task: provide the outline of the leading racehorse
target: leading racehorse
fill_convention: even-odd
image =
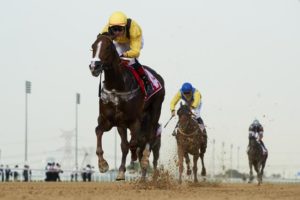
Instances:
[[[149,67],[143,66],[159,83],[162,88],[145,101],[145,94],[139,85],[135,77],[125,64],[123,63],[118,54],[112,39],[108,34],[99,34],[92,46],[93,55],[92,56],[92,61],[89,67],[93,76],[100,76],[99,97],[99,109],[98,126],[96,127],[97,145],[98,165],[100,172],[105,173],[109,168],[108,164],[104,157],[104,151],[102,147],[102,137],[103,133],[109,131],[112,127],[116,127],[121,138],[122,159],[117,178],[117,180],[125,180],[126,158],[130,148],[132,161],[136,160],[138,155],[143,172],[141,176],[145,177],[146,169],[149,163],[149,155],[152,150],[157,150],[152,153],[157,154],[160,146],[160,137],[156,134],[159,126],[158,122],[161,114],[161,108],[165,94],[164,82],[162,77]],[[101,73],[104,72],[104,85],[101,89]],[[127,129],[129,129],[131,134],[130,143],[127,138]],[[157,165],[158,154],[154,158],[153,163]]]
[[[250,176],[249,183],[251,183],[252,182],[254,178],[253,173],[253,165],[256,172],[257,172],[257,176],[258,184],[259,186],[262,182],[263,172],[266,162],[268,155],[268,153],[264,153],[262,148],[261,146],[254,135],[250,134],[249,137],[249,143],[248,150],[247,155],[248,153],[248,158],[250,170]]]

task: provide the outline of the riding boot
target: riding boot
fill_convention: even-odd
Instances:
[[[144,75],[141,77],[144,83],[146,92],[147,94],[148,95],[152,93],[152,87],[150,82],[147,76],[145,75]]]
[[[144,83],[145,88],[147,95],[151,94],[152,90],[152,87],[150,82],[142,66],[138,61],[139,60],[135,59],[135,63],[133,64],[132,65],[132,66],[137,72],[143,81]]]

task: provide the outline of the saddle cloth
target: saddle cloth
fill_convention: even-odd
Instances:
[[[139,85],[142,91],[145,95],[145,101],[149,100],[152,96],[162,89],[162,85],[161,84],[155,76],[149,71],[145,68],[143,66],[144,71],[148,78],[152,88],[152,92],[149,94],[148,95],[145,89],[144,83],[143,81],[134,68],[128,65],[125,65],[126,68],[133,74]]]

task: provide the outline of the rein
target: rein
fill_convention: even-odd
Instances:
[[[101,97],[101,89],[102,75],[102,71],[100,71],[100,77],[99,88],[98,95],[100,99]]]

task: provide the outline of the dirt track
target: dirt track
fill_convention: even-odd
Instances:
[[[158,187],[146,186],[141,186],[136,183],[122,183],[118,182],[112,183],[43,183],[0,183],[0,199],[11,200],[23,199],[30,200],[46,200],[50,199],[61,200],[71,199],[96,200],[102,199],[104,200],[127,199],[125,200],[136,199],[163,200],[164,199],[198,199],[213,200],[226,199],[230,200],[234,199],[239,200],[258,200],[262,199],[283,200],[300,199],[300,184],[265,184],[260,186],[245,184],[221,184],[223,183],[213,184],[209,183],[203,184],[190,184],[186,183],[180,186],[176,184],[167,189],[159,189]]]

